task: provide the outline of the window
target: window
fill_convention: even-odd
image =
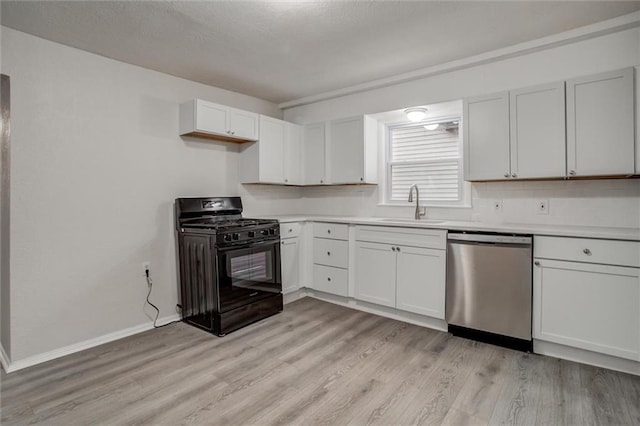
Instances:
[[[427,123],[414,123],[388,126],[387,183],[387,202],[394,203],[402,202],[406,203],[410,188],[413,184],[417,184],[420,191],[420,201],[426,204],[439,205],[461,205],[463,201],[462,161],[461,144],[459,136],[459,118]]]

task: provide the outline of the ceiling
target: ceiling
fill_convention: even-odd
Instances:
[[[1,1],[1,25],[125,62],[279,103],[290,101],[437,65],[569,30],[640,10],[640,1],[527,1],[523,2],[449,1],[207,1],[155,2],[143,1]]]

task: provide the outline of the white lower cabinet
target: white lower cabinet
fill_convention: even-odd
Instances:
[[[444,320],[445,308],[445,294],[446,256],[445,250],[439,250],[399,246],[397,253],[397,270],[396,275],[397,279],[396,306],[399,309]]]
[[[536,237],[533,277],[534,281],[533,332],[534,339],[573,347],[632,360],[640,361],[640,269],[637,264],[640,259],[627,256],[628,250],[637,252],[640,243],[570,238],[546,237]],[[628,265],[601,264],[612,258],[617,258]],[[620,250],[620,256],[615,256],[615,250]],[[566,247],[561,252],[557,247]]]
[[[313,289],[345,297],[348,296],[348,286],[349,250],[348,241],[349,229],[348,225],[343,224],[317,222],[313,224],[313,270],[312,274],[313,280]]]
[[[396,254],[391,245],[365,242],[356,242],[356,272],[355,297],[357,299],[380,305],[391,307],[395,307],[396,301]]]
[[[321,291],[346,297],[348,294],[348,270],[343,268],[314,264],[313,273],[314,289]]]
[[[399,228],[374,227],[358,227],[356,231],[355,258],[356,265],[355,298],[364,301],[444,320],[445,295],[446,246],[446,231]],[[411,241],[412,246],[401,244]],[[423,245],[427,247],[417,247],[413,245]]]
[[[302,262],[301,249],[301,223],[285,223],[280,225],[281,245],[280,244],[281,260],[281,271],[282,289],[283,295],[298,290],[301,286],[301,267]]]

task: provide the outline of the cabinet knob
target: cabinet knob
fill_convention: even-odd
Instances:
[[[320,180],[320,183],[323,183],[323,180]]]
[[[540,262],[539,261],[535,261],[534,264],[536,266],[540,266]]]
[[[511,176],[513,177],[511,178],[516,178],[517,176],[516,172],[515,174],[514,172]]]
[[[587,255],[591,255],[593,253],[589,250],[591,249],[586,248],[584,250],[583,248],[583,253]]]
[[[288,179],[285,179],[284,181],[285,183],[288,182]]]
[[[392,247],[392,251],[396,251],[396,247]]]
[[[327,231],[328,234],[331,234],[331,230],[329,228]]]
[[[292,228],[288,229],[288,232],[291,233],[292,232]]]
[[[400,251],[400,247],[396,247],[396,249],[399,253]]]
[[[328,276],[327,281],[330,282],[331,280],[330,276],[329,278]]]
[[[569,173],[569,175],[576,175],[576,171],[574,170],[570,170]]]
[[[511,175],[509,173],[505,173],[504,176],[506,178],[507,178]]]
[[[362,176],[360,179],[360,181],[363,181],[364,180]]]
[[[286,242],[282,241],[281,244],[284,245],[284,243]]]
[[[329,256],[332,254],[328,251],[327,254]]]
[[[233,131],[231,131],[231,134],[233,135],[236,133]]]

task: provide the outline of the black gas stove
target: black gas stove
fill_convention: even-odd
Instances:
[[[220,336],[243,326],[282,311],[279,225],[277,220],[242,218],[242,203],[240,197],[210,197],[206,198],[180,198],[175,201],[176,220],[180,265],[180,273],[183,320]]]

